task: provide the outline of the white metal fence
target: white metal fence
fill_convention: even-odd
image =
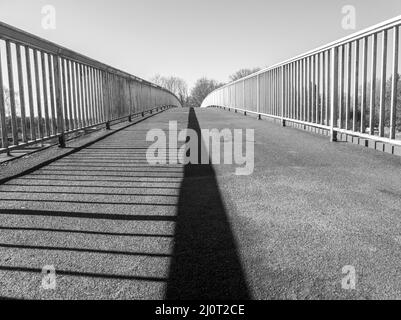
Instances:
[[[175,95],[161,87],[129,74],[121,71],[5,24],[0,22],[0,153],[24,146],[56,138],[64,145],[64,135],[80,130],[106,124],[107,127],[111,121],[125,120],[137,114],[142,114],[157,108],[168,106],[180,106],[180,102]]]
[[[401,90],[398,85],[400,72],[400,39],[399,30],[401,23],[401,16],[392,19],[278,64],[226,85],[214,91],[204,101],[201,107],[221,106],[278,119],[284,123],[291,122],[327,130],[331,132],[332,141],[336,141],[338,132],[398,145],[401,145],[399,134],[401,130]]]

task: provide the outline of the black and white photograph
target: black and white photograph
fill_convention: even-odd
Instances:
[[[225,318],[258,319],[254,307],[275,301],[327,301],[400,300],[401,296],[401,0],[51,0],[0,0],[0,306],[7,301],[123,301],[147,308],[140,319]]]

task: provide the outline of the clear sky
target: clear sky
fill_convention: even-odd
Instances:
[[[184,78],[191,86],[198,78],[205,76],[224,82],[228,81],[228,76],[239,69],[247,67],[265,67],[299,54],[374,24],[401,14],[401,0],[226,0],[0,0],[0,20],[49,40],[146,79],[158,73],[165,76],[174,75]],[[356,7],[357,28],[353,31],[343,29],[341,23],[343,16],[341,10],[344,5],[352,5]],[[56,30],[44,30],[41,25],[42,17],[41,10],[43,6],[50,4],[56,8]]]

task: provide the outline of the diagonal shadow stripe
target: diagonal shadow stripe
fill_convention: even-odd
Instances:
[[[11,244],[6,244],[0,243],[0,248],[11,249],[39,250],[46,251],[63,251],[83,253],[90,253],[103,254],[112,255],[135,256],[140,256],[158,258],[169,258],[170,256],[169,254],[157,253],[135,252],[120,251],[112,250],[101,250],[97,249],[79,248],[62,247],[40,246],[21,245]]]
[[[64,270],[57,270],[57,274],[66,276],[83,277],[93,278],[121,280],[141,281],[158,282],[166,282],[168,279],[157,277],[131,276],[127,275],[111,274],[100,273],[80,272]],[[16,267],[0,266],[0,271],[14,272],[37,273],[41,274],[42,270],[41,269],[21,267]]]
[[[119,202],[112,202],[90,201],[71,200],[45,199],[27,199],[19,198],[18,200],[12,199],[0,198],[0,201],[5,202],[14,202],[19,201],[38,203],[47,203],[51,202],[56,203],[64,203],[79,204],[98,205],[102,205],[125,206],[145,206],[168,207],[175,207],[176,205],[177,204],[167,203],[150,203],[142,202],[143,203],[137,202],[127,202],[123,203]],[[1,214],[1,209],[0,212]]]
[[[80,218],[89,219],[112,220],[142,221],[156,221],[173,222],[177,220],[175,216],[145,215],[134,215],[112,214],[89,213],[79,212],[57,211],[29,210],[23,209],[0,209],[0,215],[9,215],[32,216],[55,217]]]
[[[0,226],[0,230],[5,231],[17,231],[40,232],[62,233],[73,234],[83,234],[101,236],[112,236],[121,237],[156,238],[173,238],[173,235],[163,234],[157,234],[135,233],[129,233],[107,232],[94,231],[84,230],[62,229],[41,228],[25,227],[12,227]]]

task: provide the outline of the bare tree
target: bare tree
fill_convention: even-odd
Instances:
[[[182,79],[174,76],[166,77],[157,74],[150,80],[154,83],[162,87],[163,87],[172,92],[178,97],[180,101],[183,106],[187,103],[188,99],[188,87],[186,82]]]
[[[200,79],[196,82],[194,87],[191,91],[191,93],[189,105],[192,107],[200,107],[203,101],[211,92],[224,85],[224,84],[218,82],[214,80],[208,79],[204,77]]]
[[[256,72],[260,71],[262,69],[258,68],[254,68],[252,69],[241,69],[233,74],[229,77],[231,81],[235,81],[245,77]]]

